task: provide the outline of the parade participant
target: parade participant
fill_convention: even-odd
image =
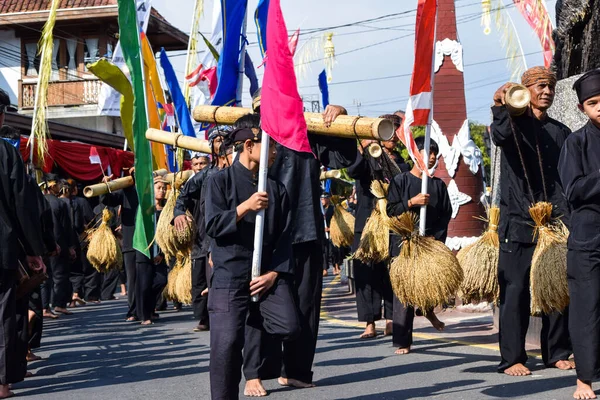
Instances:
[[[334,207],[331,206],[331,194],[326,192],[321,195],[321,201],[324,223],[325,238],[323,241],[323,253],[324,257],[323,270],[323,276],[327,276],[329,267],[332,264],[334,268],[334,274],[337,276],[339,268],[339,263],[336,267],[334,256],[334,247],[329,236],[331,219],[333,218],[334,211]]]
[[[393,140],[383,142],[382,153],[380,157],[372,157],[367,150],[372,141],[364,140],[360,143],[358,156],[355,163],[348,168],[348,175],[355,180],[355,189],[357,198],[354,233],[354,242],[352,246],[352,252],[357,252],[366,221],[370,217],[377,200],[370,189],[373,181],[378,181],[390,183],[396,175],[411,170],[400,154],[396,151],[397,139],[395,135]],[[392,332],[393,302],[393,294],[386,262],[364,262],[355,258],[353,261],[356,290],[356,298],[358,313],[358,321],[366,323],[365,331],[360,335],[361,339],[375,338],[377,334],[374,323],[382,318],[382,301],[384,305],[383,316],[386,320],[385,336]],[[398,115],[384,115],[380,117],[393,121],[395,131],[399,128],[402,120]]]
[[[44,317],[52,318],[56,318],[56,313],[68,315],[73,314],[66,308],[71,298],[70,265],[76,256],[73,230],[71,221],[69,208],[66,203],[58,198],[61,194],[61,189],[57,175],[49,175],[47,182],[47,193],[45,197],[50,206],[52,213],[55,240],[60,248],[60,254],[49,257],[49,278],[42,286],[42,298],[44,309]],[[54,306],[54,314],[51,310],[50,305]]]
[[[558,161],[561,149],[570,131],[566,126],[548,116],[547,111],[553,103],[555,93],[556,77],[551,71],[543,67],[533,67],[522,75],[522,84],[528,88],[531,95],[530,110],[521,116],[511,116],[505,104],[505,93],[513,84],[505,84],[494,94],[493,119],[491,127],[492,141],[501,148],[500,211],[499,235],[500,245],[498,272],[500,290],[499,335],[501,362],[497,371],[512,376],[530,375],[530,370],[524,366],[527,359],[525,339],[529,324],[530,306],[530,273],[533,254],[536,246],[532,221],[528,209],[538,201],[547,201],[553,204],[553,216],[560,217],[566,222],[569,214],[558,172]],[[543,361],[546,366],[562,369],[573,369],[575,364],[568,359],[572,352],[568,331],[568,310],[542,315],[541,345]]]
[[[206,183],[206,201],[205,214],[207,235],[211,238],[211,254],[213,267],[208,308],[210,317],[210,369],[211,395],[213,400],[238,398],[242,364],[242,348],[245,357],[250,353],[261,353],[261,342],[248,344],[246,331],[253,330],[263,331],[285,340],[293,338],[299,331],[299,323],[292,292],[291,282],[293,266],[290,261],[291,245],[291,218],[290,201],[284,186],[269,176],[265,192],[257,192],[257,174],[259,169],[261,132],[257,129],[240,128],[231,133],[231,138],[239,157],[231,167],[218,172],[210,177]],[[255,218],[259,210],[265,210],[261,271],[261,276],[251,280],[251,272],[254,244]],[[276,154],[276,145],[272,140],[269,150],[269,165],[273,164]],[[250,296],[260,295],[259,303],[250,303]]]
[[[425,235],[433,237],[441,242],[445,242],[452,213],[452,208],[446,185],[441,179],[434,177],[428,179],[428,185],[427,194],[421,194],[422,177],[423,173],[416,162],[410,172],[404,172],[394,178],[388,189],[388,198],[387,212],[389,217],[397,216],[409,211],[419,214],[421,206],[427,206]],[[410,353],[412,344],[412,335],[415,312],[414,307],[404,305],[394,295],[393,310],[393,345],[398,348],[394,353],[401,355]],[[433,327],[439,331],[443,330],[445,326],[437,317],[432,309],[426,310],[417,310],[417,315],[424,315],[431,323]],[[429,170],[435,168],[439,151],[437,143],[432,139],[430,143],[428,166]],[[397,236],[392,235],[390,242],[390,248],[391,257],[397,257],[400,251],[400,245]],[[425,155],[425,141],[423,137],[414,139],[421,156]]]
[[[159,318],[155,310],[160,294],[166,285],[167,281],[166,272],[167,268],[164,255],[158,248],[158,246],[151,246],[150,250],[151,258],[138,251],[135,251],[136,268],[135,273],[135,284],[128,287],[128,292],[135,291],[134,301],[135,311],[138,320],[141,321],[141,325],[151,325],[153,320]],[[157,221],[165,204],[167,188],[166,182],[158,175],[154,180],[155,215]]]
[[[20,254],[25,253],[24,262],[29,270],[45,272],[45,267],[41,257],[46,251],[41,233],[43,232],[34,188],[29,184],[23,163],[17,149],[4,140],[0,140],[0,220],[4,222],[0,226],[0,291],[0,322],[3,326],[0,330],[0,399],[14,396],[9,385],[22,381],[25,377],[27,344],[23,355],[18,338],[17,317],[27,320],[27,307],[20,307],[18,315],[16,294],[17,280],[16,268],[18,268]],[[4,116],[8,103],[6,93],[2,91],[0,95],[0,126],[3,126]]]
[[[136,189],[133,184],[132,186],[104,195],[100,196],[100,201],[103,205],[115,208],[120,206],[120,212],[122,243],[121,248],[123,256],[123,263],[127,279],[127,292],[129,308],[125,319],[130,322],[137,321],[135,305],[136,261],[136,253],[133,247],[133,239],[137,209],[139,203]],[[113,298],[113,294],[118,281],[118,271],[114,270],[105,276],[105,280],[102,290],[102,300]],[[130,170],[124,170],[124,172],[129,173],[133,176],[134,172],[133,168]],[[104,178],[103,182],[109,182],[113,175]]]
[[[308,137],[313,154],[297,152],[277,144],[277,156],[271,170],[274,178],[282,182],[285,186],[290,198],[293,224],[292,241],[292,253],[294,266],[296,303],[300,312],[301,334],[297,339],[283,344],[283,366],[279,372],[279,365],[265,367],[264,379],[270,379],[281,371],[279,383],[284,386],[291,386],[303,388],[313,387],[313,375],[312,368],[317,342],[323,282],[323,263],[322,244],[324,234],[320,204],[320,165],[333,169],[347,168],[355,161],[357,152],[355,140],[316,135],[308,133]],[[260,90],[253,97],[253,107],[256,114],[251,114],[241,118],[246,126],[251,128],[260,125]],[[348,113],[342,106],[328,105],[323,114],[325,125],[330,126],[339,115]],[[278,364],[275,356],[273,362]]]
[[[191,168],[194,173],[195,174],[204,169],[210,165],[210,160],[208,156],[200,155],[192,158],[191,163]]]
[[[198,320],[198,325],[192,329],[196,332],[209,331],[209,322],[207,306],[208,296],[202,294],[208,287],[207,258],[208,246],[205,228],[203,187],[208,177],[220,170],[232,164],[232,146],[223,144],[222,139],[227,137],[230,132],[230,128],[216,127],[209,132],[209,139],[213,152],[214,164],[202,170],[187,181],[181,190],[175,206],[174,215],[174,227],[180,231],[184,230],[189,221],[186,212],[191,212],[197,229],[191,255],[192,259],[192,303],[194,318]]]
[[[577,399],[596,399],[592,386],[592,380],[600,378],[600,327],[597,322],[600,318],[600,236],[599,232],[600,224],[600,138],[600,69],[587,72],[573,84],[579,100],[579,108],[589,119],[587,124],[567,138],[562,149],[559,161],[559,172],[566,198],[571,210],[567,263],[570,300],[569,328],[577,370],[577,388],[573,397]]]

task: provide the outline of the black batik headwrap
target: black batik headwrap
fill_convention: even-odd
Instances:
[[[595,96],[600,95],[600,69],[596,69],[586,73],[577,80],[574,84],[573,88],[577,93],[578,99],[580,104],[582,104],[587,100]]]

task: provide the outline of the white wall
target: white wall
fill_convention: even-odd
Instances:
[[[1,88],[8,92],[12,103],[16,105],[18,102],[18,80],[21,79],[21,46],[20,39],[15,37],[14,30],[7,30],[3,31],[0,31],[0,88]]]

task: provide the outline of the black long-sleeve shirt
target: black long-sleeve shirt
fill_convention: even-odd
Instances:
[[[322,228],[322,217],[320,205],[320,165],[322,164],[328,168],[337,169],[349,167],[355,160],[357,154],[356,139],[343,139],[312,134],[308,134],[313,154],[296,152],[277,144],[277,156],[273,165],[270,169],[273,178],[283,183],[289,196],[293,225],[292,239],[294,244],[324,239],[324,232]]]
[[[219,171],[212,167],[201,170],[189,179],[182,188],[176,203],[174,211],[174,217],[185,215],[187,210],[191,212],[195,222],[196,228],[195,240],[191,255],[192,259],[196,259],[207,256],[208,250],[207,236],[206,234],[204,212],[205,198],[203,189],[208,177]]]
[[[7,270],[13,270],[17,268],[19,254],[25,251],[26,255],[35,256],[40,256],[44,254],[45,248],[43,239],[40,215],[38,211],[37,199],[34,190],[39,190],[28,183],[25,168],[18,151],[4,140],[0,140],[0,268]]]
[[[564,193],[571,209],[570,222],[570,233],[568,241],[568,248],[573,250],[594,251],[600,250],[600,129],[588,121],[588,124],[568,137],[562,149],[559,162],[559,173],[564,186]]]
[[[75,246],[73,229],[70,218],[70,211],[66,202],[48,193],[45,197],[51,208],[54,232],[54,236],[57,244],[61,247],[61,254],[68,254],[68,249]]]
[[[254,244],[254,236],[256,212],[249,211],[238,223],[236,207],[251,197],[257,190],[257,178],[237,160],[232,166],[213,175],[206,181],[206,201],[205,214],[207,235],[211,237],[211,255],[214,268],[210,287],[221,288],[246,288],[251,279],[251,273]],[[291,248],[291,222],[290,201],[283,184],[269,177],[267,183],[269,205],[265,212],[263,243],[261,270],[263,274],[269,271],[275,271],[282,274],[291,274],[294,270],[290,260]]]
[[[115,208],[121,206],[120,216],[121,224],[121,233],[123,238],[122,243],[122,252],[126,252],[133,251],[133,237],[135,229],[136,214],[139,203],[137,193],[135,186],[131,186],[122,190],[115,191],[115,192],[100,196],[100,201],[103,205]]]
[[[452,208],[446,185],[440,178],[433,177],[428,179],[428,185],[429,203],[426,210],[426,225],[425,236],[432,236],[437,240],[445,242],[447,235],[448,227],[452,214]],[[399,216],[405,212],[410,211],[415,212],[418,216],[420,212],[420,206],[414,206],[409,208],[408,201],[420,193],[422,180],[409,172],[405,172],[397,175],[389,186],[387,200],[388,200],[387,211],[389,217]]]
[[[93,210],[88,201],[84,198],[75,196],[76,197],[71,198],[71,204],[73,208],[73,226],[77,234],[80,235],[85,231],[88,224],[94,219],[94,215]]]
[[[530,243],[534,240],[533,233],[533,222],[528,211],[533,204],[540,201],[547,201],[553,204],[553,217],[561,217],[567,224],[569,212],[565,199],[562,193],[562,186],[558,170],[558,163],[561,149],[567,137],[571,133],[570,129],[561,123],[549,117],[542,121],[527,115],[513,118],[515,129],[520,135],[519,141],[524,161],[530,181],[534,199],[530,195],[510,124],[510,115],[504,106],[492,106],[493,120],[491,127],[492,139],[496,145],[502,148],[501,164],[500,197],[500,213],[499,236],[501,241],[512,241],[522,243]],[[536,147],[536,134],[538,138],[546,184],[547,200],[544,196],[542,179]]]
[[[355,181],[357,201],[355,216],[355,233],[358,234],[362,233],[367,220],[370,216],[373,210],[376,201],[375,197],[370,190],[371,183],[375,180],[386,181],[390,182],[391,178],[385,178],[380,159],[378,160],[358,154],[355,163],[348,168],[348,173]],[[410,168],[401,157],[396,155],[396,162],[399,167],[401,172],[408,172]]]

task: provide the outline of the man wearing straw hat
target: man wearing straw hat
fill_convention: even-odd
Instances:
[[[191,213],[196,225],[196,233],[191,255],[192,259],[192,303],[194,318],[199,321],[193,332],[209,331],[209,317],[207,308],[208,296],[202,293],[208,288],[208,279],[209,273],[207,261],[209,243],[204,224],[204,209],[205,201],[203,188],[207,178],[220,170],[230,166],[233,161],[232,147],[227,138],[231,131],[230,127],[218,127],[210,129],[208,138],[212,149],[213,164],[207,168],[199,170],[182,188],[174,209],[174,227],[182,232],[190,221],[185,212]]]
[[[553,217],[567,218],[569,211],[563,195],[561,182],[558,172],[558,161],[561,148],[570,132],[566,126],[548,116],[547,111],[553,103],[557,76],[545,67],[533,67],[522,75],[522,84],[528,89],[531,99],[529,107],[519,116],[517,110],[507,108],[506,93],[515,84],[507,83],[494,94],[493,119],[491,128],[493,143],[502,148],[500,188],[500,221],[499,225],[500,251],[498,269],[500,292],[499,336],[501,356],[498,372],[513,376],[522,376],[532,374],[526,366],[525,338],[528,329],[530,312],[530,274],[533,256],[536,246],[533,223],[529,210],[532,205],[542,201],[551,203],[553,207]],[[542,314],[541,344],[543,361],[546,366],[566,370],[574,368],[574,363],[568,360],[572,352],[567,326],[568,309],[561,313]]]
[[[571,305],[573,312],[569,316],[569,329],[572,339],[574,355],[577,362],[577,388],[573,397],[577,399],[595,399],[596,396],[592,388],[592,380],[600,378],[600,326],[597,322],[600,318],[600,236],[598,232],[600,223],[600,68],[585,74],[575,82],[574,86],[579,100],[579,109],[586,114],[589,120],[585,126],[568,137],[562,149],[559,165],[559,171],[564,187],[565,195],[572,211],[570,225],[572,229],[568,240],[567,271]]]

